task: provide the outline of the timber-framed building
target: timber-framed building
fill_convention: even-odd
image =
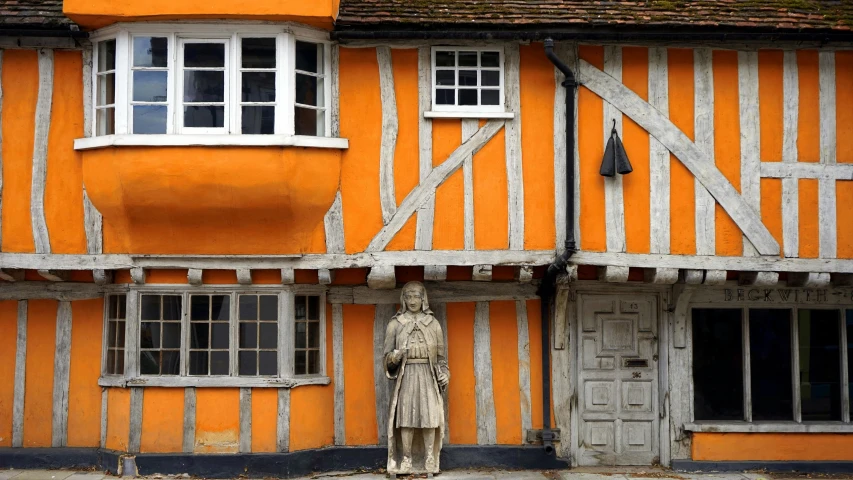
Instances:
[[[336,0],[231,2],[146,0],[0,0],[0,468],[95,466],[116,473],[189,473],[210,476],[299,474],[385,465],[390,387],[380,360],[386,326],[397,310],[403,283],[424,281],[432,310],[445,333],[451,379],[445,400],[443,467],[564,468],[591,465],[653,465],[693,470],[755,468],[849,471],[853,462],[853,190],[853,7],[849,2],[575,1]]]

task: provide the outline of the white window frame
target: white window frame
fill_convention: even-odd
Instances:
[[[326,287],[314,285],[251,285],[247,286],[209,285],[190,287],[186,285],[142,285],[107,292],[107,294],[126,294],[125,369],[124,374],[106,375],[106,342],[102,350],[100,386],[217,387],[283,387],[288,388],[303,385],[328,385],[331,379],[327,376]],[[162,375],[140,374],[140,363],[141,295],[182,295],[180,373],[176,375]],[[238,296],[244,294],[267,295],[278,295],[278,376],[240,376],[238,367],[239,341]],[[229,375],[189,375],[189,352],[190,340],[189,297],[194,294],[230,296],[229,342]],[[296,295],[314,295],[319,297],[320,334],[320,371],[315,374],[295,375],[295,299]],[[105,340],[108,325],[107,306],[105,304],[103,322]]]
[[[348,142],[332,141],[335,102],[332,96],[333,72],[331,42],[326,31],[290,24],[273,25],[254,22],[230,22],[226,24],[195,23],[117,24],[94,33],[90,38],[95,46],[93,60],[97,66],[97,42],[116,39],[115,131],[113,135],[97,136],[97,115],[91,115],[93,139],[78,139],[74,146],[78,150],[116,145],[192,145],[205,144],[288,145],[339,148],[348,148]],[[223,128],[201,128],[183,127],[182,74],[182,44],[195,41],[226,42],[226,116]],[[132,38],[140,36],[167,37],[169,50],[168,65],[168,98],[166,135],[132,134],[132,90]],[[242,38],[276,38],[276,83],[275,126],[273,135],[257,134],[242,135],[240,89],[242,65],[240,58]],[[294,122],[295,94],[295,46],[297,40],[322,45],[324,74],[323,96],[325,100],[324,131],[322,136],[296,135]],[[97,94],[97,68],[93,72],[93,95]],[[245,140],[234,140],[234,136],[246,137]],[[188,138],[183,141],[175,137],[180,135]]]
[[[506,114],[506,68],[504,47],[498,45],[487,47],[445,46],[432,46],[431,51],[431,78],[432,116],[441,118],[441,113]],[[453,67],[455,74],[456,83],[458,83],[458,73],[460,69],[469,70],[473,69],[477,71],[479,79],[483,67],[458,67],[458,55],[459,51],[477,52],[479,57],[479,52],[499,52],[499,85],[495,87],[485,87],[489,89],[499,89],[499,100],[498,105],[437,105],[437,69],[450,70],[450,67],[436,67],[437,52],[456,52],[457,66]],[[453,87],[456,92],[455,99],[458,104],[460,86]],[[483,86],[463,88],[467,89],[476,89],[479,93]],[[486,70],[494,70],[494,67],[487,67]]]

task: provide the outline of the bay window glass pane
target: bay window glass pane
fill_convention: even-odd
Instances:
[[[115,112],[114,108],[105,108],[103,109],[97,109],[96,111],[97,131],[96,129],[97,135],[111,135],[115,133]]]
[[[694,394],[694,416],[696,420],[744,420],[743,366],[741,309],[692,309],[693,366]]]
[[[241,62],[242,68],[276,68],[276,38],[243,38],[241,42]]]
[[[848,384],[850,407],[850,411],[853,412],[853,309],[848,309],[846,312],[846,334],[847,350]]]
[[[295,101],[299,104],[324,107],[323,90],[323,79],[308,75],[296,74],[296,96]]]
[[[260,298],[260,312],[259,319],[262,321],[277,321],[278,317],[278,297],[275,295],[262,295]]]
[[[242,102],[275,102],[276,98],[275,84],[276,76],[275,72],[244,72],[242,75]]]
[[[133,37],[133,67],[166,68],[168,61],[168,39],[165,37]]]
[[[167,121],[167,108],[165,105],[161,106],[155,105],[133,105],[133,134],[165,134]]]
[[[277,353],[269,351],[259,351],[259,369],[258,374],[264,376],[278,375],[277,360]]]
[[[455,59],[456,53],[452,51],[439,51],[435,53],[436,62],[436,66],[443,67],[455,67]]]
[[[295,107],[295,135],[321,136],[325,136],[324,113],[325,112],[307,108]]]
[[[133,72],[133,93],[132,98],[135,101],[148,102],[167,102],[167,83],[168,71],[160,71],[137,70]]]
[[[109,74],[97,75],[97,82],[96,105],[98,106],[111,105],[115,103],[115,73],[107,73]]]
[[[783,420],[793,420],[791,352],[791,325],[792,311],[787,309],[749,309],[749,316],[752,410],[753,420],[758,421]]]
[[[116,50],[116,40],[110,39],[98,43],[98,59],[97,72],[103,72],[113,70],[115,70]]]
[[[225,71],[195,71],[189,70],[184,72],[184,102],[224,102],[225,84]]]
[[[224,106],[184,106],[184,126],[196,128],[222,128],[224,125]]]
[[[184,68],[222,68],[225,64],[225,45],[222,43],[184,43]]]
[[[840,312],[836,310],[799,309],[798,314],[799,356],[799,373],[802,421],[841,421],[840,345]]]
[[[242,134],[274,134],[275,108],[272,106],[244,106],[242,109]]]
[[[295,64],[296,70],[315,73],[322,73],[323,61],[323,45],[300,41],[296,41],[295,50],[296,55]]]

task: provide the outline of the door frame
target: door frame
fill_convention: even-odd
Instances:
[[[579,369],[580,361],[578,343],[578,296],[583,295],[612,295],[629,294],[654,296],[657,303],[658,327],[658,390],[657,394],[659,422],[658,440],[660,465],[667,466],[671,465],[670,424],[669,407],[670,402],[669,387],[669,366],[670,334],[672,295],[672,285],[656,285],[636,282],[631,284],[617,284],[594,281],[579,281],[567,284],[558,285],[558,289],[568,290],[569,298],[565,314],[566,324],[564,330],[569,339],[564,344],[567,348],[559,350],[552,344],[552,357],[556,358],[552,365],[552,377],[554,381],[555,424],[563,433],[563,442],[568,441],[568,445],[561,446],[560,453],[569,457],[572,467],[578,466],[579,440],[580,436],[579,399]],[[567,363],[568,375],[563,377],[558,369],[564,369]],[[555,314],[555,319],[561,318]]]

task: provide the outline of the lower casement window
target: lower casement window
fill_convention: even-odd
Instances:
[[[800,422],[851,422],[850,413],[853,408],[853,361],[853,309],[829,308],[692,308],[692,374],[695,421]]]
[[[105,304],[105,333],[102,383],[114,383],[118,379],[125,379],[130,384],[181,384],[183,378],[187,385],[227,385],[239,383],[243,379],[258,379],[246,385],[255,387],[259,380],[274,385],[280,380],[306,378],[323,379],[325,374],[325,295],[322,289],[302,288],[297,291],[274,289],[229,291],[225,289],[164,290],[148,289],[108,295]]]

